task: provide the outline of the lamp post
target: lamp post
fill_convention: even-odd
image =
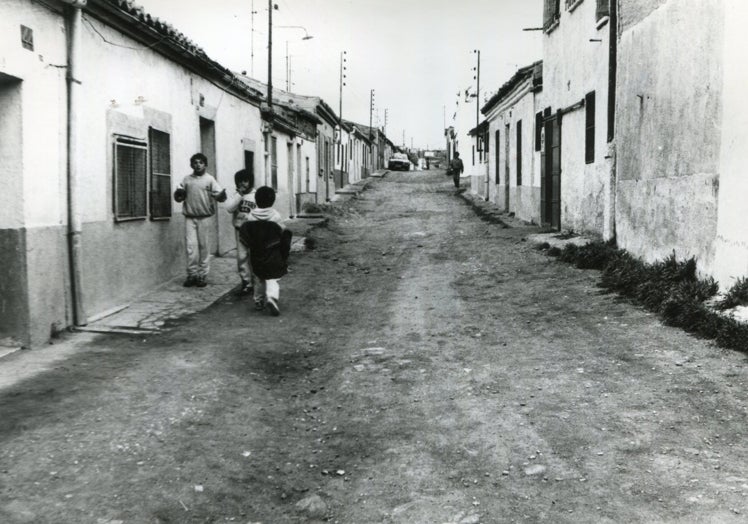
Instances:
[[[288,51],[288,40],[286,40],[285,44],[286,72],[286,91],[290,91],[292,83],[291,80],[291,66],[290,57]],[[305,32],[305,36],[300,39],[304,40],[309,40],[313,38],[313,36],[309,34],[305,27],[301,26],[276,26],[277,29],[301,29]]]

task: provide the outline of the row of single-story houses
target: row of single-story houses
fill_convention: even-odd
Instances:
[[[481,108],[481,123],[445,129],[448,150],[460,152],[470,176],[472,191],[525,221],[616,241],[618,246],[648,262],[662,259],[673,253],[680,259],[695,257],[701,275],[714,277],[723,289],[748,274],[748,179],[743,161],[748,160],[748,106],[743,89],[748,83],[741,53],[748,41],[743,22],[748,22],[748,4],[737,0],[544,0],[543,58],[516,71]]]
[[[276,206],[286,218],[302,214],[307,204],[331,200],[335,192],[385,166],[394,146],[381,131],[340,119],[323,99],[275,90],[269,105],[266,85],[225,68],[173,27],[153,17],[129,0],[6,0],[0,19],[0,154],[2,187],[0,194],[0,344],[38,345],[69,325],[83,325],[180,273],[184,264],[184,225],[180,205],[172,200],[173,191],[190,170],[188,158],[198,150],[209,157],[208,169],[223,187],[234,188],[233,174],[240,169],[252,170],[256,185],[272,185],[278,193]],[[235,240],[229,214],[220,209],[214,220],[213,253],[225,253],[234,247]]]

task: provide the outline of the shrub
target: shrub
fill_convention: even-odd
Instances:
[[[716,304],[717,309],[724,310],[731,309],[737,306],[748,305],[748,278],[743,277],[738,279],[728,291],[724,298]]]
[[[667,325],[678,327],[698,336],[714,339],[723,347],[748,352],[748,325],[739,322],[733,318],[718,314],[707,307],[704,302],[717,294],[718,284],[711,278],[701,279],[697,278],[697,263],[694,257],[679,262],[674,253],[663,260],[652,264],[647,264],[633,257],[625,251],[616,249],[612,242],[605,243],[595,242],[583,246],[567,245],[562,251],[557,248],[548,249],[548,255],[554,249],[561,260],[574,264],[580,268],[593,268],[602,269],[600,287],[624,296],[658,314]],[[739,304],[748,304],[748,280],[742,277],[731,289],[719,305],[723,310]]]

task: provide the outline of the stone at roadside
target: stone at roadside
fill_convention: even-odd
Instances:
[[[526,468],[524,471],[526,475],[530,476],[534,475],[538,475],[544,473],[547,469],[544,465],[536,464]]]
[[[325,515],[327,511],[327,506],[320,496],[315,494],[298,501],[295,506],[298,512],[303,513],[306,517],[314,519],[322,519]]]

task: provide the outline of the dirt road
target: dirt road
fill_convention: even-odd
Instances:
[[[748,448],[745,441],[748,400],[746,358],[664,326],[650,314],[598,291],[598,272],[576,270],[542,254],[523,241],[536,227],[505,228],[481,221],[455,193],[443,171],[391,173],[335,212],[327,226],[313,231],[317,249],[292,256],[292,273],[281,281],[281,317],[255,312],[249,299],[232,295],[204,312],[177,322],[168,333],[144,338],[105,336],[52,370],[0,393],[0,523],[335,522],[339,523],[660,522],[745,522],[748,517]]]

